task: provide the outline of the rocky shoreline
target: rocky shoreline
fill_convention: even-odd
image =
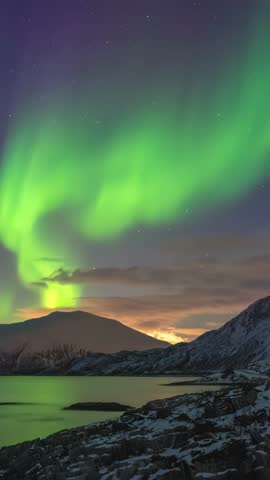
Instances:
[[[266,480],[270,478],[270,383],[266,382],[260,385],[251,384],[212,392],[180,396],[149,402],[141,408],[125,413],[117,420],[99,423],[60,432],[41,440],[40,439],[0,449],[0,478],[4,480],[32,479],[39,480],[55,479],[60,480],[130,480],[201,480],[205,479],[218,480]]]

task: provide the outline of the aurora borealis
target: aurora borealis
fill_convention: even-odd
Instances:
[[[153,244],[170,244],[171,236],[195,235],[199,241],[219,229],[214,219],[224,215],[223,231],[243,236],[244,232],[228,221],[230,209],[247,212],[249,200],[260,184],[266,190],[269,171],[270,133],[269,103],[270,95],[269,33],[268,28],[270,10],[266,2],[217,2],[160,1],[138,2],[137,6],[125,3],[59,1],[57,8],[49,1],[41,7],[27,1],[6,3],[6,15],[20,25],[23,40],[22,47],[19,32],[12,31],[13,42],[7,53],[6,70],[10,73],[9,61],[16,79],[12,82],[2,79],[1,91],[9,99],[3,107],[0,177],[0,238],[5,259],[0,288],[0,315],[3,322],[10,322],[19,309],[37,309],[76,308],[84,306],[86,297],[100,310],[113,317],[119,310],[98,306],[101,299],[131,298],[125,279],[117,283],[112,275],[110,280],[98,280],[99,270],[111,267],[125,269],[132,267],[141,244],[140,279],[147,277],[151,260],[144,250],[148,240],[153,238]],[[184,251],[178,252],[177,264],[190,262],[193,270],[194,256],[212,257],[211,249],[198,247],[190,256]],[[136,277],[131,296],[153,296],[155,282],[149,281],[151,291],[137,290],[145,284]],[[257,217],[247,235],[262,230]],[[230,258],[243,263],[238,245]],[[157,271],[163,261],[154,259],[150,269]],[[77,272],[92,272],[79,282]],[[148,332],[167,329],[149,324]],[[181,303],[173,312],[176,318],[181,316]],[[166,295],[176,294],[176,286],[170,292],[165,281]],[[214,300],[202,313],[213,311]],[[129,322],[140,328],[136,315]],[[217,304],[217,311],[226,314],[226,308]],[[179,275],[177,292],[184,290]],[[12,32],[3,26],[7,41]],[[103,263],[100,258],[109,258],[108,265]],[[168,320],[169,331],[175,331]],[[223,260],[226,244],[221,254]],[[260,201],[256,200],[260,212]]]

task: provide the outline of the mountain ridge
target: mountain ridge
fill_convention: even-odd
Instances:
[[[67,312],[61,311],[51,312],[47,315],[38,318],[34,318],[11,324],[4,324],[0,325],[0,351],[10,351],[25,345],[24,351],[40,351],[49,349],[61,345],[68,344],[80,349],[98,352],[112,353],[121,350],[142,350],[169,346],[168,342],[164,342],[131,328],[116,320],[103,317],[79,310],[77,311]]]
[[[139,375],[181,373],[234,368],[252,368],[264,372],[270,372],[270,295],[254,302],[241,312],[218,329],[207,332],[189,343],[179,343],[160,350],[144,352],[128,352],[124,354],[120,352],[110,356],[90,354],[86,359],[77,360],[71,368],[71,373],[107,375],[120,375],[124,374]]]

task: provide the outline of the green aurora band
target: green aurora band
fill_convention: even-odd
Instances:
[[[115,114],[115,120],[109,129],[103,129],[103,125],[96,125],[96,111],[84,119],[80,112],[80,103],[89,97],[89,92],[79,95],[76,104],[67,96],[61,100],[52,99],[46,109],[30,108],[11,126],[3,154],[0,182],[0,239],[4,246],[17,256],[19,276],[24,286],[34,289],[33,282],[40,282],[61,265],[70,270],[80,263],[79,253],[74,252],[70,235],[53,235],[53,217],[61,214],[71,231],[86,239],[107,240],[120,236],[136,225],[154,226],[183,219],[186,208],[201,211],[237,198],[249,190],[268,169],[270,145],[270,121],[268,107],[270,103],[270,74],[268,44],[260,28],[252,45],[247,46],[247,53],[236,67],[224,66],[220,82],[202,96],[200,84],[188,102],[176,100],[173,93],[167,94],[162,106],[146,108],[145,97],[139,106],[120,119]],[[79,285],[64,285],[49,281],[47,287],[39,289],[41,305],[48,308],[75,307],[82,289]],[[64,257],[64,265],[56,259],[54,265],[43,258]],[[91,113],[91,99],[88,109]]]

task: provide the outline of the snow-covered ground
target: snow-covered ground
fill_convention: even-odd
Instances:
[[[220,480],[231,480],[270,479],[270,382],[265,382],[260,385],[251,384],[212,392],[174,397],[150,402],[141,408],[124,414],[119,419],[60,432],[42,440],[38,440],[0,450],[0,469],[2,469],[2,478],[11,480],[20,478],[41,480],[52,479],[89,480],[93,479],[110,480],[172,480],[201,480],[205,479]]]
[[[231,369],[226,371],[219,371],[209,374],[204,375],[196,378],[193,382],[194,384],[198,383],[199,384],[228,385],[252,383],[256,384],[260,384],[264,381],[270,380],[270,376],[253,370],[247,369]]]

